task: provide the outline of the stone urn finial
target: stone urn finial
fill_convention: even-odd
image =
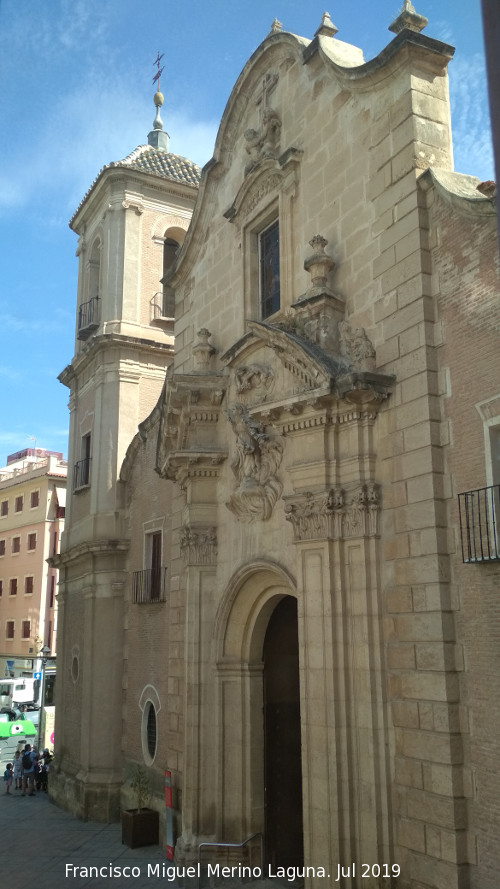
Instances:
[[[282,31],[282,24],[276,17],[272,22],[271,26],[270,33],[277,33]]]
[[[324,252],[328,242],[325,238],[318,234],[311,239],[309,243],[313,250],[313,254],[304,260],[304,268],[311,276],[311,287],[315,289],[325,289],[328,275],[335,265],[334,261]]]
[[[210,372],[212,359],[216,352],[216,349],[208,341],[211,336],[211,332],[204,327],[197,332],[198,341],[193,347],[193,354],[197,370],[200,372]]]

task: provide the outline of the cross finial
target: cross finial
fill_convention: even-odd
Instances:
[[[158,93],[160,90],[160,78],[162,73],[164,69],[163,65],[160,69],[160,63],[162,58],[164,54],[160,54],[158,50],[157,57],[153,64],[157,66],[157,71],[155,75],[152,80],[153,84],[157,83],[157,87]]]

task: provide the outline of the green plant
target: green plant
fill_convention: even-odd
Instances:
[[[144,767],[138,765],[135,766],[130,784],[130,788],[135,793],[137,805],[136,807],[139,812],[146,807],[151,797],[152,791],[151,780],[149,775]]]

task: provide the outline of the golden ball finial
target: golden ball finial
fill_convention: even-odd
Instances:
[[[160,107],[162,106],[164,102],[164,98],[163,94],[159,91],[157,91],[154,96],[154,103],[156,107]]]

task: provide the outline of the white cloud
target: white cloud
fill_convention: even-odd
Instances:
[[[487,98],[478,101],[478,96],[487,97],[485,65],[483,57],[477,54],[470,57],[457,57],[450,68],[450,95],[455,168],[459,172],[477,176],[481,179],[494,178],[494,168],[489,111]]]

